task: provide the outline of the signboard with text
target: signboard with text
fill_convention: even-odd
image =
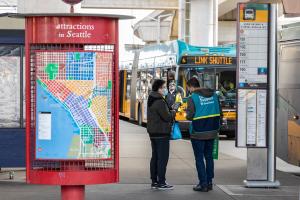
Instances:
[[[255,88],[253,87],[262,88],[267,88],[268,58],[268,39],[269,17],[269,4],[239,4],[239,12],[238,35],[238,86],[241,88],[248,88],[246,87]]]
[[[242,4],[238,4],[238,18],[237,31],[238,35],[237,42],[237,86],[238,90],[237,94],[238,98],[237,115],[237,138],[236,145],[239,147],[267,147],[267,123],[268,125],[267,114],[268,84],[269,36],[269,19],[270,5],[268,4],[240,3]]]
[[[181,64],[194,65],[223,65],[228,66],[235,65],[236,63],[236,59],[235,57],[221,56],[182,56],[181,60]]]
[[[74,43],[91,44],[96,43],[115,44],[115,31],[117,23],[108,19],[104,19],[99,22],[96,17],[53,17],[49,18],[45,17],[35,17],[37,29],[36,27],[35,31],[37,31],[33,33],[33,39],[34,43]]]

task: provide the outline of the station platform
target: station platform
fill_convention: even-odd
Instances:
[[[116,200],[120,199],[127,200],[133,200],[137,199],[150,200],[162,199],[167,200],[203,199],[216,200],[299,200],[299,195],[300,177],[296,176],[292,174],[278,171],[277,178],[281,183],[282,186],[278,189],[251,189],[243,187],[243,181],[246,177],[246,161],[241,158],[244,150],[234,148],[234,141],[228,140],[220,140],[220,149],[219,160],[215,161],[215,186],[213,191],[206,193],[193,192],[192,186],[197,183],[197,179],[193,153],[189,140],[171,141],[171,151],[167,174],[167,181],[175,186],[174,190],[170,191],[159,191],[150,189],[149,168],[149,163],[151,152],[150,144],[146,129],[124,121],[120,121],[120,184],[86,186],[86,199],[91,200],[101,199],[106,200]],[[0,200],[24,199],[39,200],[55,200],[60,199],[60,187],[56,186],[49,186],[29,185],[25,184],[25,174],[23,170],[15,171],[14,180],[9,180],[8,173],[4,171],[0,175]]]

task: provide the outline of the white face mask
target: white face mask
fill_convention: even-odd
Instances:
[[[167,96],[168,95],[168,91],[167,88],[164,88],[162,92],[163,92],[163,96]]]

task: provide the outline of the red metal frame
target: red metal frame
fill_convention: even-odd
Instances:
[[[25,87],[26,95],[25,97],[26,101],[26,181],[29,182],[30,182],[30,178],[29,177],[31,165],[30,164],[30,147],[29,149],[30,143],[30,134],[31,126],[30,128],[31,120],[31,93],[30,95],[31,90],[30,89],[31,85],[29,79],[30,81],[30,60],[28,59],[26,59],[25,64],[26,71],[25,72],[26,83]],[[25,56],[26,58],[30,58],[30,41],[29,36],[33,35],[32,34],[32,29],[28,29],[30,28],[26,29],[25,40]],[[26,27],[30,27],[29,21],[25,20],[25,25]]]
[[[116,176],[117,182],[119,182],[119,142],[119,65],[118,67],[119,59],[119,50],[118,45],[115,49],[115,72],[114,72],[116,80],[115,83],[115,94],[117,98],[115,98],[116,103],[114,104],[115,106],[115,114],[114,112],[115,118],[115,146],[115,163],[117,171],[117,175]],[[116,44],[119,44],[119,36],[118,21],[116,21],[115,28],[116,32],[115,37]]]
[[[58,23],[64,23],[64,19],[69,23],[73,23],[80,22],[81,24],[95,22],[97,21],[98,23],[93,24],[98,31],[101,25],[101,29],[106,29],[102,25],[104,24],[108,26],[105,35],[101,36],[93,36],[84,40],[78,40],[78,44],[73,42],[77,40],[67,38],[63,43],[57,42],[55,34],[58,32],[45,31],[41,35],[37,34],[39,27],[55,27],[56,20],[50,18],[58,19],[58,16],[28,16],[25,21],[26,27],[25,49],[26,63],[26,177],[27,183],[36,184],[59,185],[80,185],[97,184],[114,183],[119,181],[119,120],[118,115],[119,111],[118,104],[119,99],[118,74],[118,18],[96,17],[85,17],[72,15],[68,17],[64,16]],[[35,94],[32,88],[32,66],[31,53],[38,51],[52,51],[57,52],[62,51],[103,52],[95,50],[83,50],[73,45],[113,45],[113,52],[112,87],[112,101],[115,102],[111,105],[112,109],[112,132],[114,139],[110,138],[114,143],[113,153],[111,159],[102,159],[54,160],[46,160],[50,163],[53,161],[57,164],[64,163],[60,167],[54,166],[47,163],[42,163],[40,167],[33,165],[34,161],[41,161],[32,157],[32,148],[35,149],[35,143],[31,135],[35,135],[35,122],[32,124],[32,115],[35,119],[35,110],[32,110],[32,101],[35,101]],[[94,166],[92,167],[87,167],[84,161],[90,162],[97,161],[100,163],[112,160],[112,166],[106,167],[105,162],[103,167]],[[55,45],[65,45],[69,44],[69,49],[66,49],[66,45],[63,49],[47,49],[48,46]],[[34,45],[44,45],[45,49],[38,50],[33,48]],[[40,24],[41,21],[51,24]],[[62,41],[60,37],[57,41]]]

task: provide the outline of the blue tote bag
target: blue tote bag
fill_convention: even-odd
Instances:
[[[171,138],[173,140],[183,139],[182,138],[182,136],[178,122],[174,122],[172,127]]]

